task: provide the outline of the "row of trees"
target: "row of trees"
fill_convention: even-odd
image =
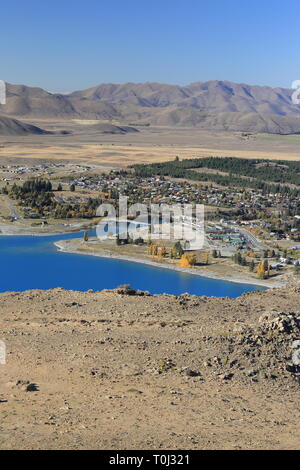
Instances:
[[[147,250],[147,254],[157,258],[162,259],[168,257],[171,259],[181,259],[184,253],[183,249],[180,243],[181,242],[177,242],[172,246],[174,247],[165,248],[167,247],[163,244],[161,245],[150,240],[148,243]]]
[[[179,260],[178,264],[180,267],[189,268],[193,267],[197,264],[209,264],[209,254],[206,252],[202,254],[203,259],[199,261],[195,253],[185,253],[182,247],[180,242],[178,241],[171,247],[167,247],[163,244],[155,243],[149,240],[147,248],[147,254],[151,256],[161,262],[164,258],[167,258],[175,260]]]
[[[257,269],[253,258],[251,261],[247,261],[247,260],[246,256],[242,256],[241,252],[236,252],[232,257],[233,262],[241,266],[248,266],[250,272],[254,272],[256,271],[259,278],[261,279],[265,279],[269,277],[270,275],[270,270],[271,268],[269,264],[267,259],[265,259],[258,264]]]
[[[138,245],[142,245],[145,243],[143,238],[141,237],[136,238],[138,239],[134,239],[128,236],[127,234],[127,238],[120,238],[119,233],[116,237],[116,243],[118,246],[122,245],[131,244]]]

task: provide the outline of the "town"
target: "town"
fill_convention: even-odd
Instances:
[[[49,230],[53,227],[88,228],[95,228],[100,219],[97,215],[97,209],[102,202],[111,203],[116,207],[120,196],[126,196],[129,204],[139,203],[149,207],[154,204],[161,207],[165,205],[181,207],[185,204],[204,205],[205,211],[205,237],[203,247],[198,250],[185,240],[180,240],[182,251],[179,256],[173,256],[173,246],[178,240],[173,240],[173,245],[166,239],[163,247],[156,243],[156,248],[140,247],[149,244],[149,235],[146,230],[138,237],[139,243],[132,248],[120,243],[105,248],[127,252],[132,249],[157,261],[171,262],[184,256],[187,261],[181,262],[184,267],[194,267],[208,265],[212,268],[217,269],[230,266],[231,271],[248,272],[250,276],[263,279],[282,278],[287,274],[299,275],[300,243],[300,206],[296,192],[268,192],[264,189],[231,186],[225,187],[212,181],[193,181],[189,179],[158,175],[142,176],[132,168],[115,169],[105,172],[95,167],[82,164],[77,165],[58,163],[32,166],[16,165],[1,168],[2,183],[1,190],[3,202],[7,204],[8,213],[2,214],[2,221],[16,226],[20,223]],[[95,248],[95,241],[90,240],[84,247],[85,251],[89,242]],[[192,228],[194,221],[184,221]],[[159,230],[165,230],[160,222]],[[4,174],[10,172],[10,179]]]

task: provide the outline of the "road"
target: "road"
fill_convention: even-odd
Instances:
[[[259,250],[264,250],[265,247],[263,243],[258,240],[257,239],[252,233],[245,229],[241,228],[237,228],[237,229],[241,235],[243,235],[248,242],[250,244],[255,248]]]

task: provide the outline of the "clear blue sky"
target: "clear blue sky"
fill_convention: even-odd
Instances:
[[[51,91],[69,91],[86,88],[104,82],[120,83],[153,81],[180,84],[213,79],[223,79],[254,84],[289,87],[292,81],[300,78],[300,55],[299,51],[300,27],[300,3],[293,0],[286,3],[281,0],[133,0],[50,0],[10,0],[1,4],[1,17],[0,34],[1,44],[0,79],[13,83],[21,83],[33,86],[40,86]]]

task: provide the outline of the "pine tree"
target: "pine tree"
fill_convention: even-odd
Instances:
[[[166,247],[164,245],[161,250],[161,253],[162,257],[166,257],[167,253]]]
[[[174,249],[177,254],[177,256],[182,257],[182,256],[184,252],[182,248],[181,243],[179,241],[174,244]]]

